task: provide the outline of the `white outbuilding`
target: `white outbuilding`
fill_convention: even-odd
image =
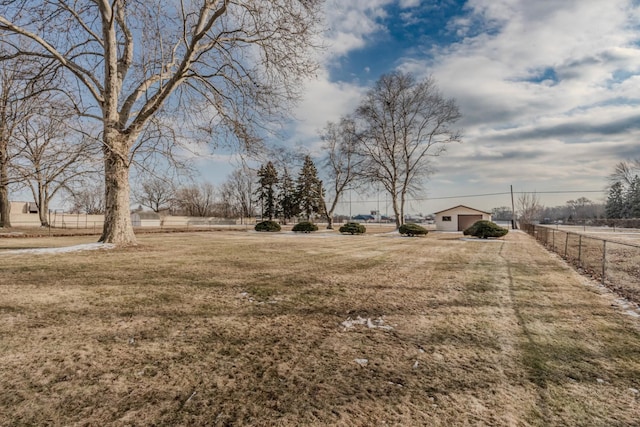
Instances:
[[[132,212],[131,217],[132,225],[135,227],[161,227],[161,218],[159,214],[154,212],[148,212],[140,211],[138,212]]]
[[[460,205],[444,210],[435,213],[435,222],[437,231],[462,231],[472,225],[477,221],[482,220],[486,220],[491,221],[491,213],[486,212],[462,205]]]

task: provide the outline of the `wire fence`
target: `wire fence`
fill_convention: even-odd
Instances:
[[[618,294],[635,303],[640,303],[640,244],[628,243],[595,237],[545,226],[526,224],[521,228],[535,238],[548,249],[556,253],[583,273],[597,280]]]

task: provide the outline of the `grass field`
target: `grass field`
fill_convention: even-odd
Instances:
[[[465,241],[460,234],[432,233],[425,238],[402,238],[392,234],[370,234],[365,236],[266,234],[239,232],[140,235],[138,247],[42,255],[7,253],[7,249],[94,242],[96,236],[0,240],[0,425],[241,425],[274,426],[307,425],[372,426],[384,425],[607,426],[638,425],[640,417],[640,320],[614,305],[615,297],[584,279],[522,232],[512,232],[500,241]]]

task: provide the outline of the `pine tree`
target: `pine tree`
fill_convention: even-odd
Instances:
[[[318,172],[310,156],[305,156],[303,166],[298,177],[296,190],[298,197],[301,213],[305,214],[309,221],[312,214],[321,212],[324,205],[324,190],[322,186],[322,182],[318,177]]]
[[[278,215],[282,216],[284,225],[293,217],[300,213],[299,202],[294,182],[289,173],[287,168],[285,167],[283,174],[278,190]]]
[[[615,182],[610,188],[608,197],[606,205],[606,212],[607,218],[612,219],[618,219],[623,218],[625,209],[625,203],[624,190],[623,186],[621,182]]]
[[[259,181],[258,198],[262,205],[262,217],[268,217],[271,221],[276,214],[276,186],[278,182],[278,174],[273,164],[270,160],[267,164],[262,166],[258,172]]]
[[[640,176],[636,175],[631,182],[627,190],[626,199],[626,217],[631,218],[640,218]]]

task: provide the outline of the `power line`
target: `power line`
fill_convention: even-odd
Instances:
[[[586,190],[582,191],[576,190],[560,190],[558,191],[527,191],[513,192],[513,194],[572,194],[595,193],[603,193],[603,190]],[[502,195],[507,195],[512,193],[510,192],[502,192],[498,193],[491,193],[471,195],[451,196],[414,199],[412,200],[419,200],[423,201],[432,200],[438,200],[460,198],[480,197]]]
[[[474,194],[466,195],[449,196],[437,197],[413,198],[406,199],[408,201],[431,201],[435,200],[458,199],[465,198],[484,197],[506,195],[510,195],[512,192],[499,192],[495,193]],[[523,195],[524,194],[573,194],[596,193],[604,193],[604,190],[558,190],[556,191],[519,191],[521,192],[514,191],[513,194]],[[379,199],[372,200],[357,200],[356,203],[373,203],[379,201]],[[344,204],[344,201],[340,202]]]

